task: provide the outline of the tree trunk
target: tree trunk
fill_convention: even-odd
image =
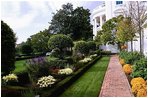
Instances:
[[[140,41],[140,53],[144,53],[143,52],[142,49],[143,51],[142,46],[142,39],[141,30],[139,30],[140,32],[139,31]]]
[[[133,41],[131,39],[131,50],[133,53]]]

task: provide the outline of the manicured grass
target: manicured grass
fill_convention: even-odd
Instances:
[[[22,72],[26,70],[25,61],[27,60],[19,60],[21,61],[16,61],[15,64],[15,70],[12,72],[17,73]]]
[[[97,61],[94,65],[75,82],[67,89],[65,91],[62,95],[61,93],[61,97],[96,97],[98,96],[101,89],[101,88],[105,74],[109,61],[110,57],[102,57],[101,59]]]
[[[27,59],[26,60],[22,60],[18,61],[15,62],[15,70],[12,72],[16,73],[19,73],[25,71],[26,69],[25,63]],[[49,56],[47,58],[48,60],[52,60],[56,59],[56,58]]]

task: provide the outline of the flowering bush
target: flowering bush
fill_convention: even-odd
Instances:
[[[7,83],[8,82],[17,82],[18,81],[18,77],[14,74],[10,74],[2,77],[3,81]]]
[[[136,94],[137,97],[145,97],[147,94],[147,89],[146,82],[143,78],[139,77],[138,78],[134,78],[131,80],[132,90],[133,93]]]
[[[124,59],[120,59],[120,61],[119,61],[121,65],[124,65],[125,63]]]
[[[64,74],[68,75],[73,73],[73,70],[70,68],[67,68],[59,70],[58,74]]]
[[[38,79],[37,86],[38,84],[40,88],[42,88],[50,86],[55,83],[56,80],[55,80],[53,76],[49,75],[50,76],[45,76]]]
[[[79,61],[79,62],[84,63],[86,63],[92,60],[91,58],[84,58],[84,59]]]
[[[146,89],[142,89],[144,88],[140,89],[139,89],[137,93],[137,97],[146,97],[147,95],[147,93]]]
[[[138,78],[133,78],[131,81],[131,85],[133,86],[135,84],[141,83],[142,84],[146,84],[146,81],[141,77],[136,77]]]
[[[132,68],[130,64],[126,64],[123,66],[123,70],[126,74],[130,74],[132,72]]]
[[[47,58],[45,57],[39,57],[37,58],[29,59],[26,61],[26,65],[27,71],[29,75],[29,77],[32,83],[36,83],[39,77],[46,76],[50,74],[49,69],[48,71],[49,65],[49,63]]]
[[[90,55],[90,58],[93,59],[98,56],[96,55],[98,54],[93,54],[95,55]]]

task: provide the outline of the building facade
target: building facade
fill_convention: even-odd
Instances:
[[[97,31],[101,30],[103,24],[108,20],[114,17],[121,15],[123,15],[123,12],[127,11],[127,9],[128,1],[107,1],[107,0],[105,1],[99,6],[95,8],[92,12],[92,19],[91,19],[93,26],[93,33],[95,37],[97,35]],[[101,46],[100,47],[100,48],[106,51],[111,51],[113,53],[118,53],[119,51],[117,45],[103,45]],[[144,44],[143,46],[144,50],[143,50],[146,55],[147,53],[147,36],[146,31],[147,33],[147,28],[143,31],[145,32],[144,35],[143,44]],[[139,44],[140,46],[139,41],[139,40],[137,37],[137,41],[134,41],[133,44],[133,50],[138,51],[140,51],[139,46],[140,48]],[[128,42],[127,45],[128,45],[128,49],[126,50],[130,51],[131,49],[130,44],[132,43]]]

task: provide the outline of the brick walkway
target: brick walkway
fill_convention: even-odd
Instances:
[[[112,55],[114,56],[111,56],[107,71],[105,75],[102,87],[100,93],[99,97],[134,97],[132,93],[131,92],[131,88],[125,75],[123,71],[122,72],[122,67],[119,62],[118,57],[117,55]]]

